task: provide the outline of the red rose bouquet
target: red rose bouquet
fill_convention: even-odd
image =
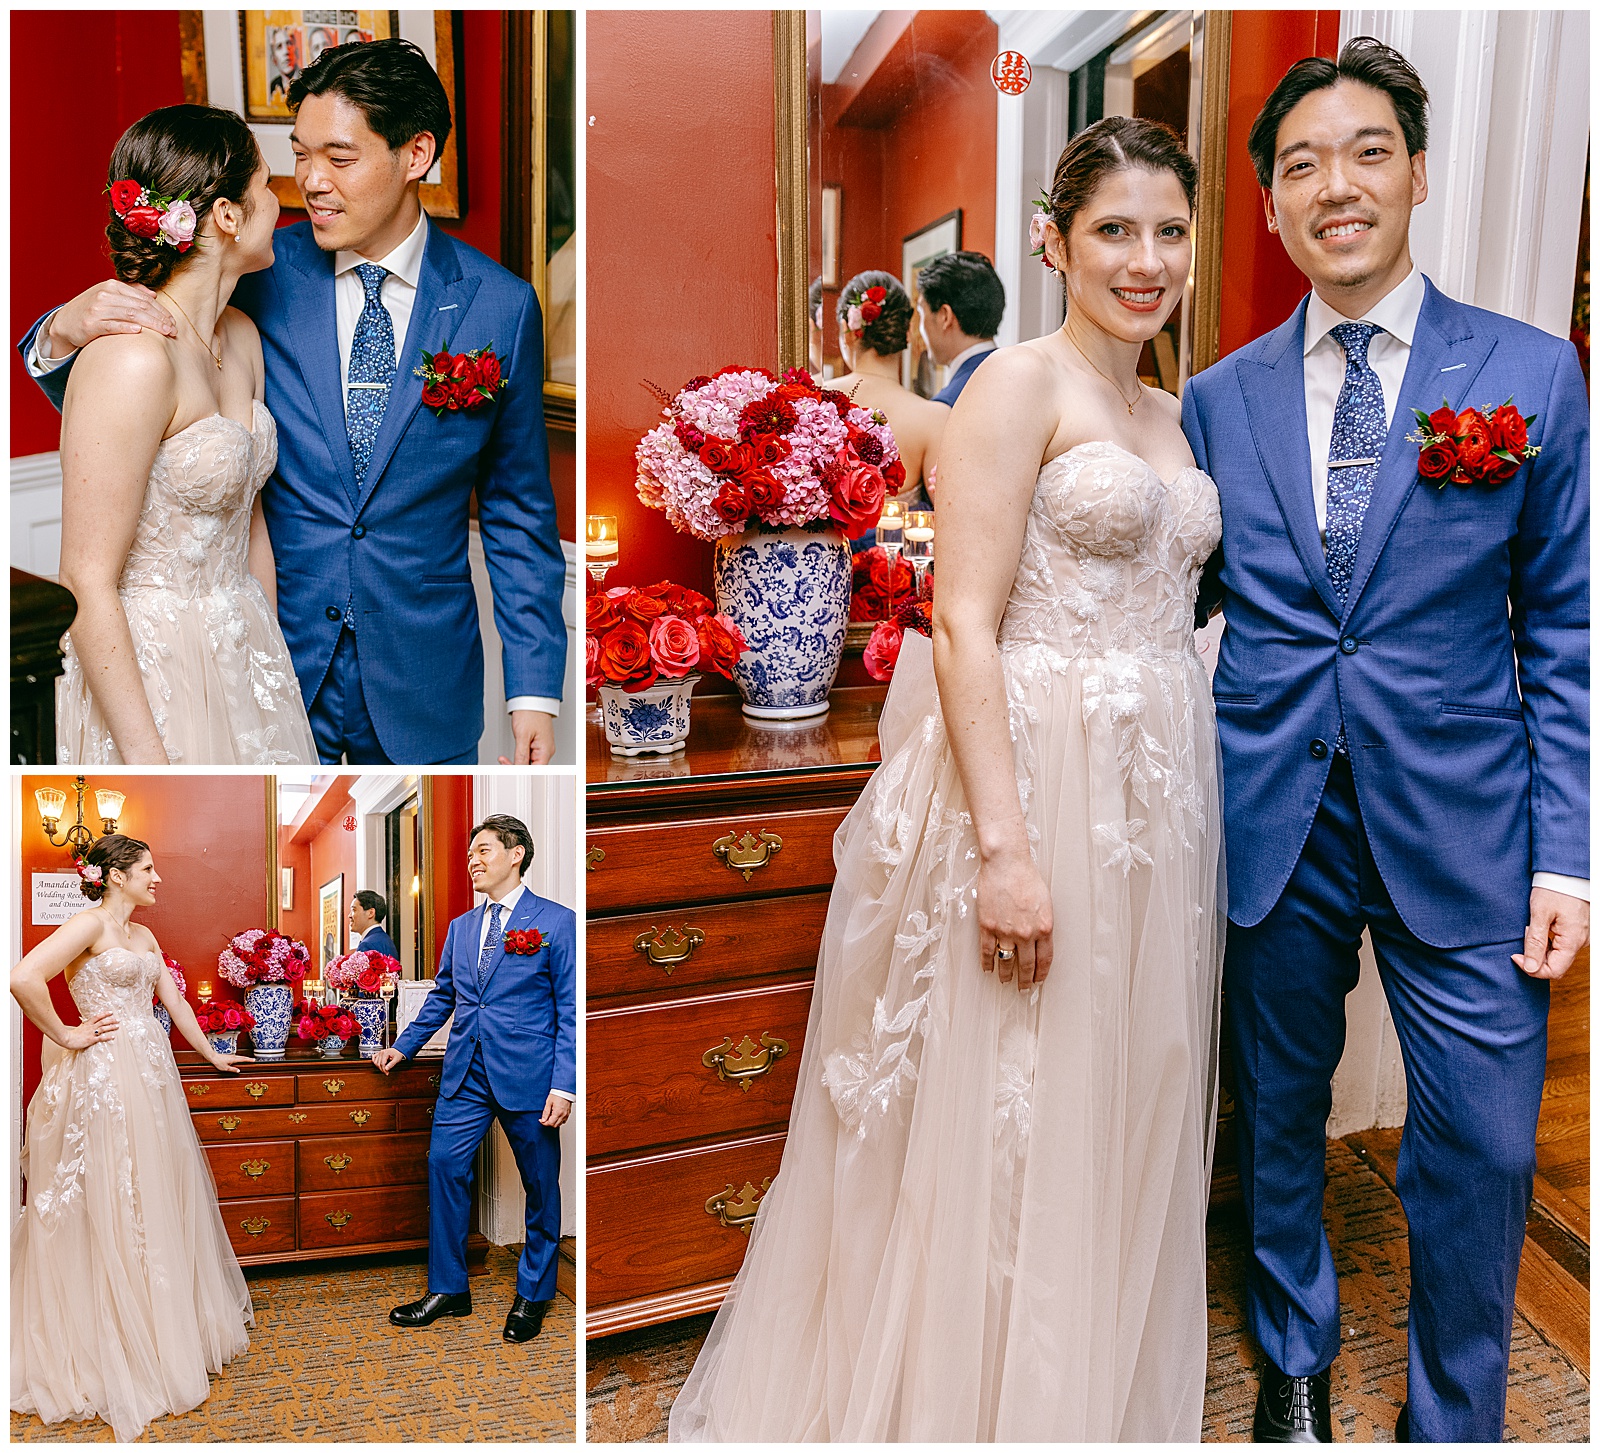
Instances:
[[[1447,401],[1431,414],[1413,410],[1419,429],[1406,437],[1419,445],[1418,473],[1442,489],[1447,481],[1460,485],[1499,485],[1512,477],[1523,463],[1539,455],[1541,447],[1528,444],[1527,427],[1537,416],[1522,417],[1510,399],[1496,409],[1451,411]]]
[[[931,638],[932,622],[930,600],[909,602],[898,609],[892,619],[886,620],[875,629],[863,654],[863,663],[869,675],[880,681],[891,680],[898,659],[905,632],[910,629]]]
[[[347,1040],[359,1032],[359,1026],[355,1018],[337,1004],[315,1004],[304,1000],[297,1008],[300,1012],[296,1027],[296,1037],[305,1042],[321,1042],[331,1037]]]
[[[505,933],[503,940],[504,950],[508,955],[531,956],[536,954],[542,949],[544,942],[541,931],[537,929],[528,930],[512,930]]]
[[[453,354],[443,348],[432,355],[422,349],[423,364],[413,371],[424,380],[421,403],[433,409],[438,418],[455,411],[477,409],[492,401],[505,388],[501,362],[490,344],[475,350]]]
[[[398,979],[402,970],[400,963],[392,957],[375,951],[366,951],[358,949],[329,961],[324,970],[324,977],[329,986],[341,994],[353,994],[358,997],[376,998],[380,996],[383,981],[386,975]]]
[[[304,944],[276,931],[251,929],[234,937],[218,957],[218,971],[226,981],[241,989],[248,989],[259,983],[299,983],[305,976],[310,964],[309,954]]]
[[[733,664],[747,649],[743,636],[727,616],[716,614],[714,604],[700,593],[664,580],[648,587],[620,587],[592,592],[586,602],[586,654],[588,683],[639,692],[654,686],[659,678],[681,679],[700,669],[731,677]]]
[[[202,1031],[208,1034],[236,1031],[249,1031],[255,1027],[256,1019],[242,1005],[213,1003],[196,1009],[197,1022]]]
[[[898,552],[891,565],[888,553],[880,546],[875,545],[855,554],[852,559],[852,597],[849,617],[851,621],[888,621],[902,604],[910,600],[916,574],[909,562]]]

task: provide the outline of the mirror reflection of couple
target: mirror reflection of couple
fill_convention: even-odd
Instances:
[[[191,1411],[207,1398],[210,1375],[248,1350],[253,1304],[220,1214],[215,1187],[166,1033],[151,1013],[153,997],[166,1007],[179,1034],[217,1073],[236,1073],[249,1056],[220,1053],[206,1040],[151,931],[132,916],[154,905],[160,879],[149,844],[119,833],[97,839],[77,867],[90,904],[28,953],[11,974],[11,994],[44,1037],[41,1080],[27,1110],[23,1163],[29,1196],[13,1230],[10,1267],[11,1409],[50,1422],[99,1417],[120,1441],[138,1437],[152,1418]],[[521,820],[497,813],[471,829],[467,872],[484,903],[450,923],[434,986],[414,1020],[372,1062],[385,1075],[416,1055],[454,1013],[440,1075],[428,1150],[429,1238],[426,1294],[389,1312],[390,1323],[412,1329],[472,1313],[466,1254],[477,1148],[495,1120],[508,1137],[526,1193],[526,1234],[502,1337],[521,1344],[537,1336],[556,1286],[560,1226],[559,1133],[575,1098],[576,919],[573,911],[530,892],[521,881],[535,845]],[[65,1025],[52,1004],[48,981],[63,973],[82,1022]]]
[[[1288,71],[1258,117],[1249,146],[1270,223],[1314,291],[1283,325],[1191,381],[1183,404],[1139,383],[1138,352],[1179,302],[1190,267],[1195,165],[1171,131],[1147,121],[1111,117],[1072,139],[1054,176],[1043,247],[1069,298],[1060,332],[989,356],[954,407],[940,452],[943,554],[932,650],[908,635],[882,716],[883,764],[838,833],[836,880],[781,1172],[764,1198],[743,1267],[670,1414],[676,1440],[1199,1440],[1207,1370],[1206,1218],[1216,1102],[1219,982],[1226,982],[1249,1249],[1248,1323],[1260,1351],[1256,1441],[1331,1441],[1330,1369],[1340,1346],[1338,1279],[1322,1223],[1326,1126],[1363,927],[1369,930],[1406,1063],[1409,1104],[1397,1184],[1410,1227],[1409,1381],[1400,1438],[1475,1441],[1502,1437],[1515,1283],[1533,1175],[1549,988],[1587,939],[1587,401],[1573,347],[1520,322],[1449,300],[1412,266],[1408,220],[1426,196],[1426,91],[1400,54],[1363,38]],[[1458,407],[1514,399],[1543,450],[1496,486],[1420,480],[1412,409],[1437,410],[1446,394]],[[1197,601],[1227,613],[1214,694],[1193,643]]]
[[[391,40],[329,48],[293,82],[295,170],[310,220],[280,231],[266,164],[248,127],[235,113],[187,104],[155,110],[127,130],[111,156],[109,237],[116,276],[42,318],[20,345],[32,373],[62,410],[62,582],[79,602],[57,691],[57,744],[62,764],[473,763],[483,730],[483,650],[468,556],[473,494],[493,593],[517,763],[549,761],[565,666],[564,579],[542,415],[542,323],[531,287],[426,219],[418,191],[452,125],[446,94],[425,56],[408,41]],[[435,399],[414,371],[424,350],[488,354]]]

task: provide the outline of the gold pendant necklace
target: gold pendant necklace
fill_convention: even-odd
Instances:
[[[176,299],[167,292],[166,297],[178,310],[204,348],[213,359],[218,370],[221,371],[223,366],[220,352],[213,352],[210,346],[206,344],[205,340]]]
[[[1095,363],[1070,334],[1067,334],[1068,340],[1084,360],[1106,381],[1110,384],[1119,398],[1125,405],[1129,416],[1132,417],[1135,407],[1144,395],[1142,385],[1137,385],[1139,391],[1130,403],[1122,393],[1119,385]]]

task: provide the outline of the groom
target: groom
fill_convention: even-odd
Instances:
[[[1283,325],[1192,380],[1183,405],[1186,435],[1222,495],[1223,545],[1202,588],[1201,618],[1219,602],[1227,619],[1214,683],[1223,756],[1230,916],[1224,978],[1239,1091],[1241,1176],[1251,1241],[1248,1322],[1264,1356],[1255,1441],[1331,1441],[1329,1370],[1341,1342],[1337,1276],[1322,1222],[1326,1125],[1363,928],[1368,931],[1404,1055],[1409,1100],[1396,1184],[1411,1229],[1408,1391],[1395,1433],[1401,1441],[1497,1441],[1502,1436],[1515,1287],[1532,1185],[1549,990],[1588,938],[1588,401],[1573,346],[1522,323],[1448,299],[1414,268],[1407,239],[1411,210],[1426,199],[1427,92],[1400,54],[1366,37],[1347,43],[1337,61],[1299,61],[1267,100],[1249,139],[1269,223],[1314,290]],[[1441,485],[1420,476],[1413,410],[1432,411],[1516,404],[1542,452],[1497,484]]]
[[[473,886],[488,901],[450,923],[434,989],[395,1044],[372,1058],[385,1074],[416,1053],[454,1012],[433,1121],[429,1155],[430,1217],[427,1295],[391,1310],[390,1321],[403,1327],[425,1327],[441,1316],[463,1317],[472,1311],[466,1261],[474,1160],[491,1120],[498,1119],[516,1158],[526,1193],[526,1237],[503,1335],[508,1342],[527,1342],[540,1331],[546,1303],[555,1295],[560,1224],[558,1127],[568,1119],[575,1094],[575,915],[571,910],[537,896],[522,886],[522,872],[534,853],[531,837],[521,820],[497,813],[472,830],[467,863]]]
[[[266,403],[280,431],[278,467],[261,496],[277,566],[278,610],[323,763],[474,763],[483,726],[483,653],[469,559],[469,507],[473,494],[492,587],[517,764],[549,762],[565,672],[564,559],[557,532],[542,411],[542,326],[537,299],[529,285],[426,219],[419,187],[452,128],[446,93],[422,52],[408,41],[386,40],[329,48],[292,83],[294,173],[310,219],[275,233],[275,266],[241,279],[233,300],[260,329],[266,362]],[[110,281],[90,289],[37,323],[20,345],[31,371],[59,408],[75,351],[96,336],[145,328],[174,333],[170,317],[145,288]],[[441,415],[422,404],[421,354],[446,348],[453,354],[493,348],[506,386],[491,402]]]

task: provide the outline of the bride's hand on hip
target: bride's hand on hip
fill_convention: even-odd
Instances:
[[[105,1012],[75,1026],[68,1027],[61,1041],[63,1047],[72,1050],[82,1050],[92,1047],[96,1044],[110,1042],[115,1036],[120,1025],[113,1013]]]
[[[986,858],[979,871],[977,901],[982,969],[996,972],[1003,983],[1015,977],[1020,991],[1042,983],[1048,975],[1053,957],[1053,913],[1049,890],[1029,850],[1024,846]]]

